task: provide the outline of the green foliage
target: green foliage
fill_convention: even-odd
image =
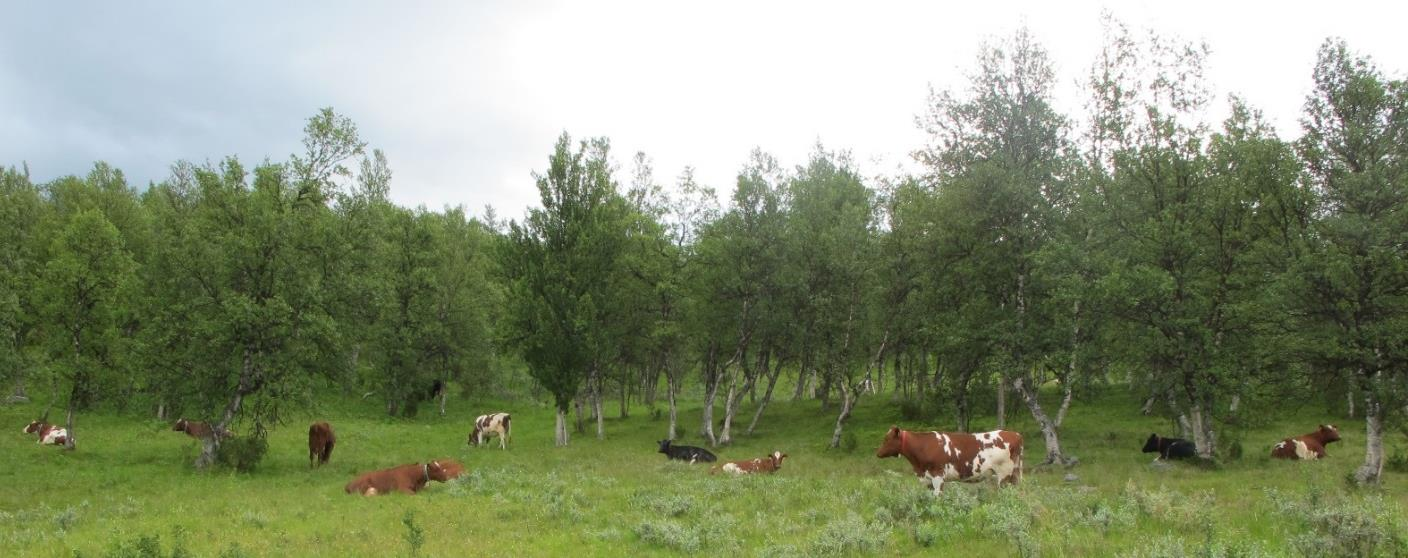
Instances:
[[[407,510],[401,521],[406,529],[404,537],[410,549],[410,556],[418,556],[425,541],[425,537],[423,529],[415,520],[415,515],[413,510]]]
[[[252,473],[264,458],[268,450],[268,442],[265,436],[251,435],[228,438],[222,442],[217,451],[217,463],[221,465],[242,473]]]

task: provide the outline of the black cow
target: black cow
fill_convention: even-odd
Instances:
[[[670,440],[661,440],[659,443],[659,453],[666,454],[667,458],[676,460],[687,461],[691,463],[702,462],[716,462],[716,456],[707,450],[702,448],[690,446],[674,446]]]
[[[1183,439],[1162,437],[1152,433],[1143,448],[1143,453],[1151,453],[1156,452],[1160,455],[1155,459],[1178,459],[1191,458],[1196,455],[1196,447],[1194,443]]]

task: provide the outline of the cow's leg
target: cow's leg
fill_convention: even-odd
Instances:
[[[507,435],[506,432],[500,432],[499,434],[501,445],[501,450],[507,449],[506,448]]]
[[[942,488],[944,481],[943,477],[932,477],[933,494],[936,498],[941,496]]]

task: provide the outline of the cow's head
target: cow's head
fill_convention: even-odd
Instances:
[[[464,471],[464,467],[460,463],[450,460],[437,460],[429,462],[426,472],[429,478],[440,482],[444,482],[459,477]]]
[[[1338,441],[1341,439],[1337,428],[1331,424],[1323,424],[1319,426],[1319,432],[1323,443],[1328,443]]]
[[[1151,435],[1144,446],[1142,450],[1143,453],[1160,452],[1159,445],[1160,437],[1156,434],[1151,434]]]
[[[897,456],[901,453],[902,445],[902,432],[897,426],[893,426],[887,432],[884,437],[881,444],[875,453],[878,458],[885,458]]]
[[[770,457],[771,457],[773,464],[774,469],[780,469],[784,460],[784,459],[788,457],[785,453],[779,451],[775,451]]]
[[[181,418],[174,423],[172,430],[177,431],[186,432],[188,429],[188,423],[187,419]]]
[[[40,421],[36,420],[31,422],[23,429],[23,433],[30,434],[35,434],[39,432],[45,424]]]
[[[479,444],[481,430],[477,423],[469,435],[467,442],[469,446],[478,446]]]
[[[667,439],[665,440],[661,440],[658,442],[659,446],[658,453],[668,454],[671,446],[671,441]]]

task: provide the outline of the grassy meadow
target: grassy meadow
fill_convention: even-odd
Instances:
[[[824,449],[835,416],[813,402],[773,404],[756,434],[717,451],[721,459],[752,458],[780,449],[791,456],[776,475],[738,478],[707,475],[707,466],[667,462],[655,449],[667,425],[638,406],[628,419],[607,419],[607,439],[575,434],[570,448],[552,448],[552,412],[540,403],[451,401],[448,417],[425,414],[413,421],[384,418],[371,401],[334,403],[315,416],[295,417],[271,435],[269,454],[254,474],[193,471],[196,443],[165,423],[119,415],[80,415],[78,452],[39,446],[19,429],[43,409],[38,403],[0,407],[0,421],[10,433],[0,437],[0,556],[599,556],[696,554],[765,556],[882,555],[939,555],[957,551],[999,556],[1168,556],[1393,555],[1407,552],[1404,511],[1408,504],[1408,474],[1388,472],[1382,490],[1351,490],[1344,478],[1362,459],[1362,424],[1301,407],[1243,433],[1244,457],[1211,469],[1185,464],[1156,468],[1139,449],[1150,431],[1170,432],[1168,420],[1138,415],[1138,401],[1116,387],[1094,402],[1076,402],[1064,428],[1063,441],[1081,463],[1069,471],[1029,472],[1017,488],[997,490],[989,484],[949,484],[938,501],[919,485],[902,459],[876,459],[873,452],[886,426],[944,427],[943,421],[903,420],[887,394],[863,400],[848,429],[855,435],[850,451]],[[342,488],[358,472],[436,458],[460,459],[470,472],[454,483],[433,483],[417,496],[354,497]],[[1320,422],[1342,423],[1343,439],[1323,462],[1274,462],[1265,455],[1277,438],[1310,431]],[[514,440],[507,451],[465,446],[473,415],[497,409],[514,413]],[[306,457],[306,425],[315,418],[332,421],[339,439],[330,466],[310,471]],[[1040,459],[1041,437],[1024,409],[1017,409],[1008,425],[1027,436],[1028,467]],[[698,403],[684,405],[685,444],[697,444]],[[1408,451],[1403,434],[1390,432],[1388,456]],[[987,430],[992,417],[982,417],[974,425]]]

